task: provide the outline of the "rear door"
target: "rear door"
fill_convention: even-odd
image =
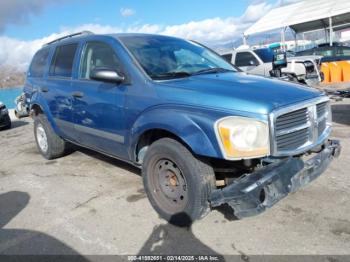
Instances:
[[[116,71],[120,74],[125,75],[121,62],[116,52],[109,43],[101,41],[91,41],[85,43],[81,53],[79,74],[73,85],[73,93],[77,94],[73,100],[73,116],[75,124],[75,128],[79,134],[80,138],[80,143],[85,146],[123,158],[127,158],[127,151],[124,143],[126,132],[125,107],[124,109],[126,92],[131,87],[123,83],[120,84],[97,81],[90,78],[91,72],[95,69],[102,68]]]
[[[74,66],[74,62],[77,54],[78,43],[71,43],[69,44],[60,45],[55,48],[52,58],[47,80],[40,88],[41,92],[45,97],[52,115],[61,135],[66,138],[74,141],[77,139],[72,116],[72,74]]]
[[[31,99],[32,96],[34,92],[40,91],[40,87],[44,86],[45,84],[46,79],[44,79],[44,75],[48,66],[48,60],[50,52],[50,48],[48,47],[49,48],[45,48],[38,51],[33,58],[32,62],[29,69],[24,87],[24,92],[26,96],[26,98]]]

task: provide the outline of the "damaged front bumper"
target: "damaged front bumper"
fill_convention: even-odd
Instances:
[[[253,216],[261,213],[275,204],[290,193],[296,191],[315,179],[323,173],[333,158],[339,156],[341,148],[338,140],[328,140],[324,145],[321,151],[311,158],[303,161],[303,157],[291,157],[276,161],[254,172],[244,176],[236,180],[231,184],[222,189],[218,189],[213,191],[210,198],[211,207],[219,206],[226,203],[233,208],[235,216],[240,219],[246,217]]]

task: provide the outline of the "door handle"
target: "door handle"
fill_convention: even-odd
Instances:
[[[40,91],[45,93],[49,91],[50,90],[46,87],[42,87],[41,86]]]
[[[85,95],[84,94],[83,92],[76,91],[78,92],[74,92],[73,91],[72,96],[77,98],[81,98]]]

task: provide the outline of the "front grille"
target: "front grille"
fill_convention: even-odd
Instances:
[[[283,135],[280,135],[276,137],[276,141],[278,150],[292,150],[296,148],[298,148],[303,145],[308,141],[309,137],[309,132],[308,128],[304,128],[295,132]]]
[[[302,109],[292,112],[282,115],[277,118],[276,125],[276,130],[277,132],[295,127],[296,126],[302,125],[306,123],[309,119],[309,114],[308,116],[307,108],[302,108]]]
[[[298,151],[317,142],[318,140],[323,134],[327,128],[327,118],[329,111],[329,103],[327,100],[326,102],[316,103],[299,108],[295,108],[287,113],[278,114],[274,119],[274,148],[275,152],[280,153]]]
[[[318,133],[321,134],[323,133],[326,128],[327,120],[328,103],[326,102],[325,102],[317,105],[317,109],[318,127]]]
[[[328,106],[327,102],[325,102],[323,103],[317,104],[317,117],[319,118],[323,116],[327,113],[327,104]]]

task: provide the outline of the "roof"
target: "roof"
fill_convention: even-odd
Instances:
[[[271,10],[264,16],[244,32],[244,35],[250,35],[287,27],[291,28],[298,33],[321,29],[329,26],[329,17],[333,18],[332,25],[337,27],[341,26],[348,27],[350,26],[350,0],[304,0],[304,1],[277,8]]]

